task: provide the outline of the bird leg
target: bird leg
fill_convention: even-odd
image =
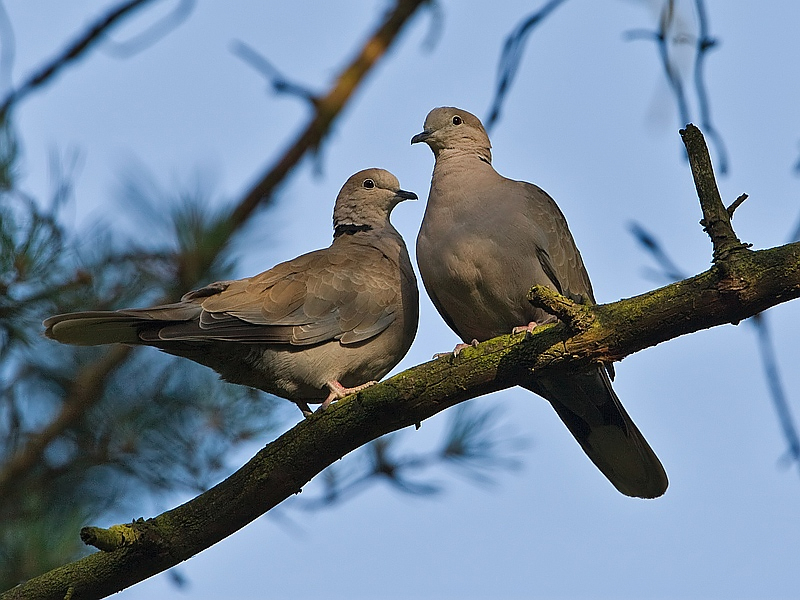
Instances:
[[[537,327],[555,322],[558,320],[555,316],[551,315],[544,320],[540,322],[534,321],[529,322],[527,325],[513,327],[511,334],[516,335],[521,333],[525,333],[526,337],[532,334],[535,328]]]
[[[525,325],[521,326],[517,326],[513,328],[511,334],[516,335],[524,332],[527,336],[531,334],[535,328],[539,326],[538,322],[532,321]]]
[[[460,343],[456,345],[452,352],[437,353],[433,355],[433,359],[436,359],[444,357],[456,357],[460,354],[463,349],[471,347],[476,347],[479,343],[477,339],[473,339],[469,344]]]
[[[323,401],[318,410],[325,410],[334,400],[338,400],[350,395],[361,391],[378,383],[379,382],[373,380],[351,388],[347,388],[337,381],[334,380],[327,383],[326,385],[330,391],[328,397]]]

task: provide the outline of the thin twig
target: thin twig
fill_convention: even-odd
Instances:
[[[129,39],[123,41],[107,40],[102,50],[115,58],[129,58],[158,42],[188,19],[196,3],[196,0],[179,0],[174,9],[168,14],[142,32]]]
[[[747,193],[743,193],[729,206],[728,206],[726,210],[730,218],[732,219],[734,215],[735,210],[749,197]]]
[[[91,47],[114,25],[133,11],[141,7],[152,0],[128,0],[95,21],[74,41],[57,55],[36,71],[20,86],[9,93],[0,105],[0,122],[5,120],[9,111],[12,107],[31,93],[47,83],[65,67],[80,57]]]
[[[718,172],[723,175],[729,171],[729,161],[726,149],[721,136],[712,123],[709,97],[705,80],[705,61],[710,51],[718,46],[718,41],[710,35],[710,27],[704,0],[695,0],[698,25],[698,33],[695,39],[694,72],[694,88],[696,93],[700,125],[716,149],[718,157]],[[659,21],[659,26],[656,31],[642,30],[634,30],[626,33],[625,38],[629,40],[645,39],[656,42],[660,61],[677,106],[679,125],[683,126],[692,120],[683,79],[675,63],[670,56],[669,46],[675,19],[675,0],[665,0]],[[681,36],[679,40],[684,41],[687,36]]]
[[[487,130],[490,130],[499,118],[503,103],[509,91],[518,70],[524,45],[533,29],[566,0],[551,0],[537,11],[522,20],[513,31],[505,39],[498,70],[498,81],[488,118],[484,121]]]
[[[694,82],[698,103],[698,109],[701,127],[705,133],[711,140],[717,151],[718,169],[721,175],[727,174],[729,167],[728,155],[723,140],[712,123],[710,105],[704,75],[705,60],[712,49],[716,48],[718,44],[717,40],[710,35],[707,13],[704,0],[695,0],[699,31],[697,36],[694,69]],[[686,120],[683,124],[690,122]]]
[[[778,367],[778,360],[775,352],[774,345],[768,323],[766,313],[760,313],[750,319],[756,330],[758,345],[767,384],[778,418],[779,423],[788,447],[788,455],[800,472],[800,435],[795,425],[794,421]]]
[[[234,40],[231,45],[231,51],[249,65],[265,77],[269,82],[275,93],[294,95],[307,101],[314,106],[318,101],[316,95],[309,89],[299,84],[292,82],[286,77],[269,61],[262,55],[249,45],[239,40]]]

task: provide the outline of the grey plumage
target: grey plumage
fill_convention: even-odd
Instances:
[[[147,308],[71,313],[45,319],[46,336],[64,343],[86,345],[117,343],[155,346],[161,350],[209,366],[229,382],[251,386],[291,400],[309,415],[308,402],[327,404],[380,379],[404,357],[414,338],[418,322],[418,290],[405,243],[388,218],[392,210],[401,200],[417,198],[415,194],[400,189],[397,177],[382,169],[367,169],[354,174],[343,186],[337,198],[333,216],[334,239],[330,247],[302,255],[251,278],[214,283],[185,295],[178,303]]]
[[[440,314],[465,343],[511,333],[513,328],[552,319],[547,313],[532,306],[525,297],[532,284],[545,285],[580,303],[595,303],[589,278],[565,219],[555,202],[540,188],[529,183],[507,179],[493,170],[489,138],[478,118],[468,112],[449,106],[431,110],[426,119],[423,132],[411,138],[412,143],[425,142],[433,150],[436,159],[427,207],[417,241],[417,259],[424,286]],[[663,467],[616,397],[606,370],[600,367],[584,374],[566,376],[553,375],[531,381],[526,387],[547,399],[589,457],[620,492],[630,496],[650,498],[662,495],[669,484]]]

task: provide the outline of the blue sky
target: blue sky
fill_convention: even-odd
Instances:
[[[800,546],[798,467],[781,466],[786,449],[761,371],[753,328],[746,323],[693,334],[633,355],[617,366],[616,392],[665,465],[671,484],[664,498],[646,502],[622,496],[593,468],[545,401],[516,388],[471,402],[503,407],[506,426],[529,439],[520,471],[498,473],[495,485],[483,488],[441,473],[447,492],[433,499],[406,496],[380,486],[335,509],[311,514],[289,513],[296,527],[265,517],[179,567],[190,585],[179,590],[163,574],[122,593],[126,600],[142,598],[796,598],[800,582],[796,561]],[[22,187],[39,197],[48,195],[48,153],[78,154],[76,201],[67,216],[76,228],[116,219],[123,230],[134,230],[117,200],[123,175],[145,168],[167,189],[193,187],[196,179],[212,184],[217,199],[237,199],[283,149],[308,116],[308,108],[294,98],[272,95],[259,75],[229,51],[233,39],[248,43],[294,80],[321,91],[361,44],[388,3],[367,1],[268,3],[242,0],[236,3],[199,3],[187,21],[155,45],[124,61],[99,49],[19,107],[15,115],[23,145]],[[644,272],[651,263],[626,229],[635,220],[657,235],[686,273],[708,269],[711,245],[698,224],[701,216],[690,173],[683,161],[676,112],[651,42],[623,40],[625,30],[653,27],[655,3],[631,0],[569,0],[529,39],[516,81],[492,137],[495,168],[506,176],[535,182],[551,194],[565,213],[591,276],[598,302],[614,301],[656,287]],[[420,13],[345,111],[323,149],[321,176],[307,160],[282,187],[277,208],[256,218],[235,246],[239,277],[257,273],[276,263],[330,243],[332,202],[346,177],[373,165],[391,170],[421,201],[399,205],[392,219],[412,249],[423,211],[434,158],[427,148],[408,144],[433,106],[453,105],[487,116],[503,37],[541,2],[443,2],[436,45],[429,49],[430,12]],[[732,172],[719,183],[727,203],[746,191],[751,197],[737,212],[734,226],[741,238],[759,248],[783,244],[800,217],[800,180],[791,171],[800,153],[799,3],[789,0],[762,3],[707,0],[712,34],[722,42],[706,63],[714,120],[729,150]],[[15,83],[111,4],[106,1],[45,2],[13,0],[5,3],[16,34]],[[800,373],[797,369],[800,303],[794,302],[769,311],[781,366],[795,415],[800,417]],[[423,294],[420,333],[398,370],[423,362],[457,342]],[[403,437],[407,448],[431,446],[446,420],[439,417]],[[165,1],[111,34],[126,39],[174,4]],[[677,2],[691,22],[691,2]]]

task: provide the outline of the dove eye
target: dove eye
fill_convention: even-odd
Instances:
[[[452,117],[452,122],[454,125],[458,125],[462,124],[462,118],[459,116],[457,115]]]
[[[363,187],[369,189],[371,189],[375,187],[375,182],[371,179],[365,179],[363,183]]]

